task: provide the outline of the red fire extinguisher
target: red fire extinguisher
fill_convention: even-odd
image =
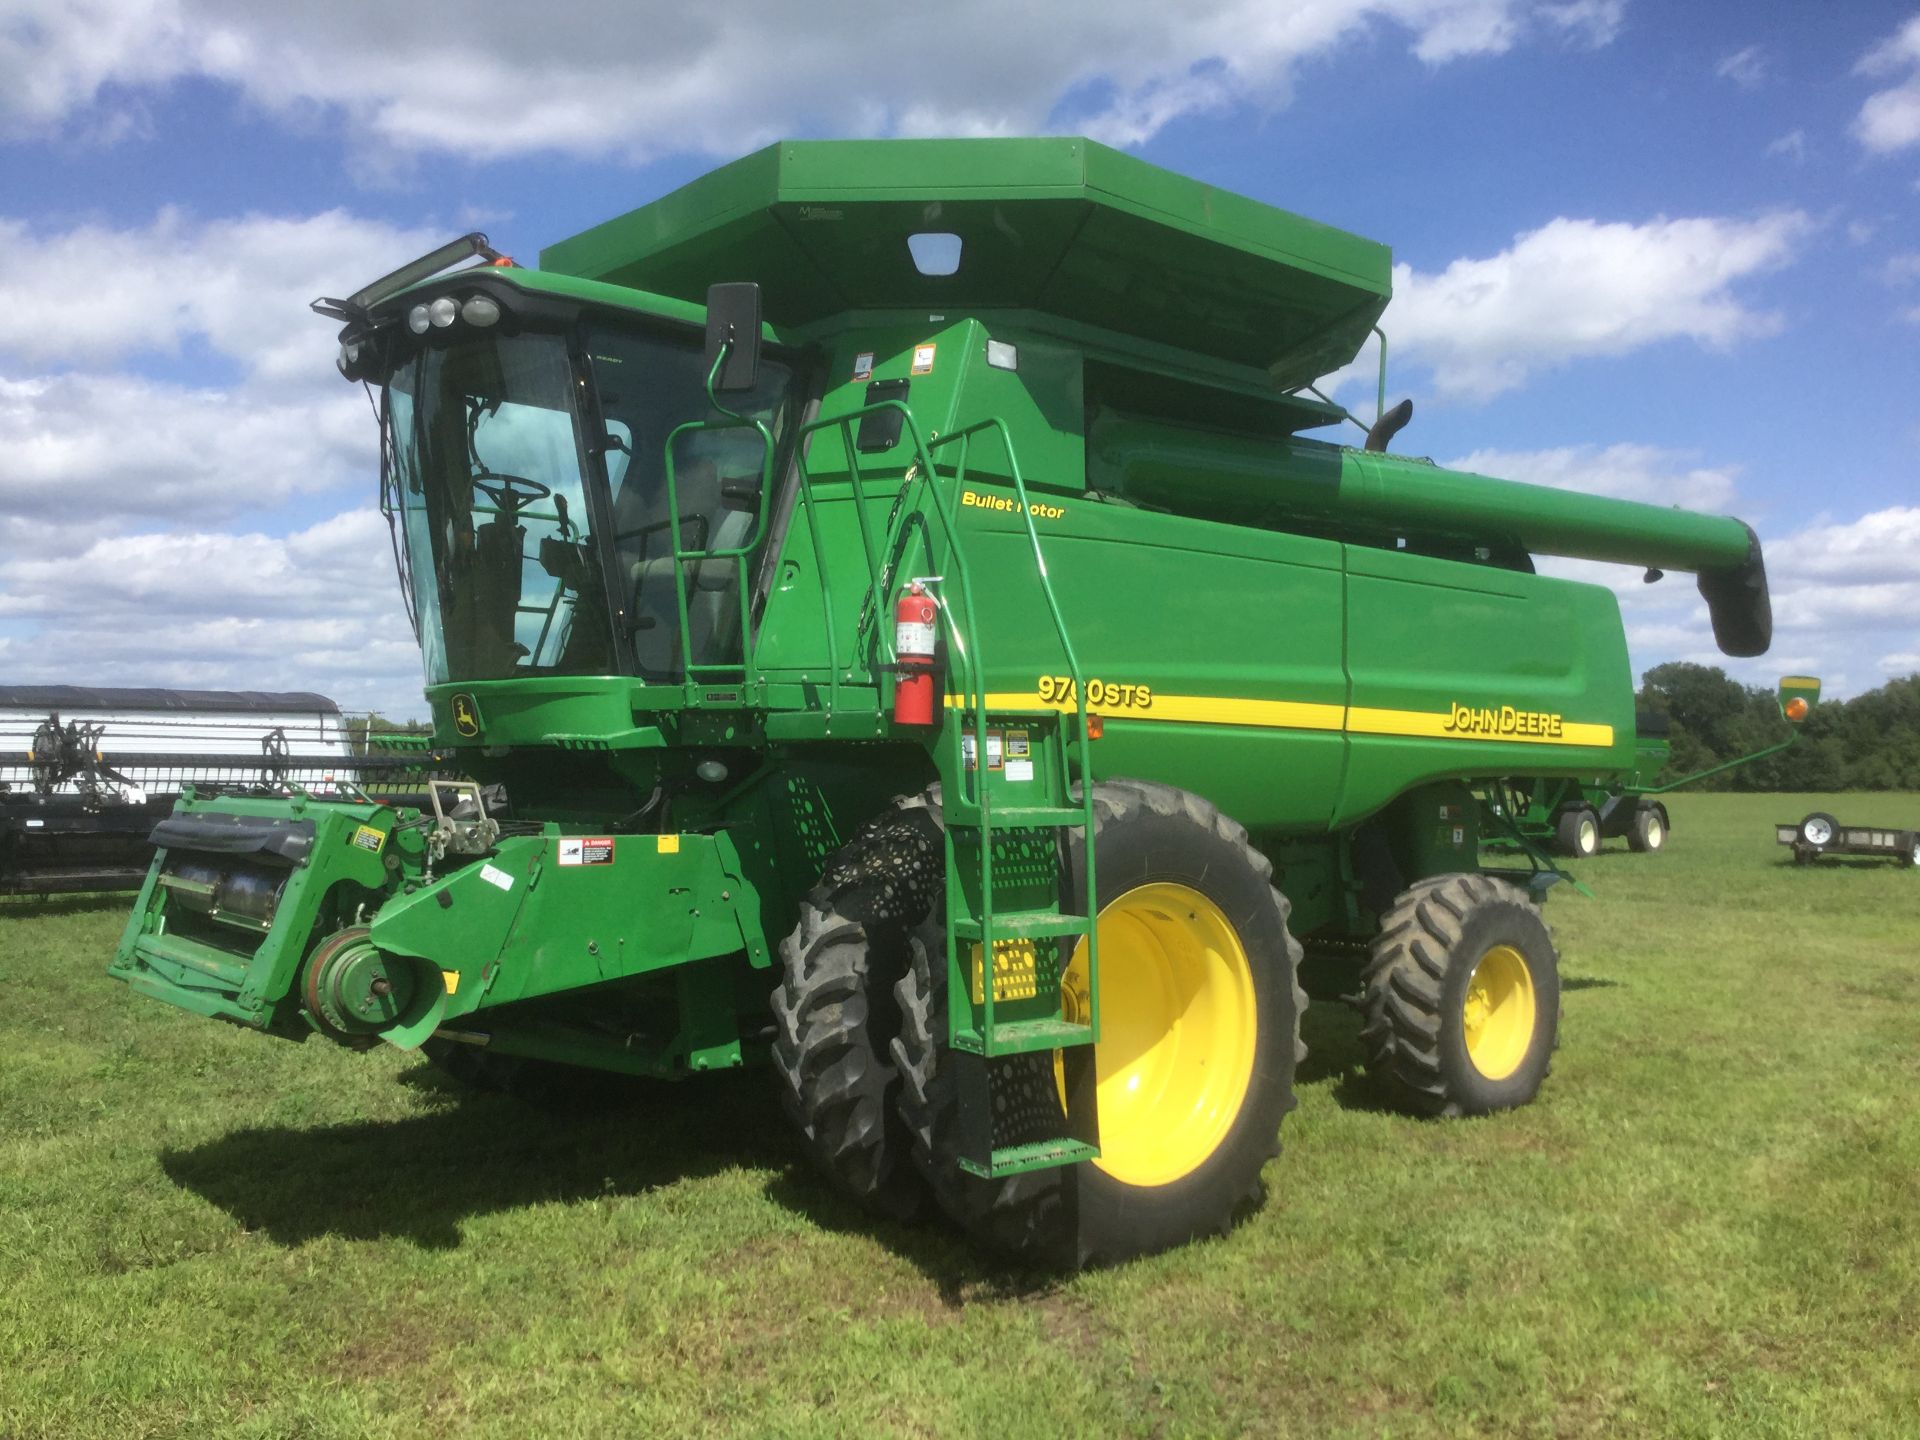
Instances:
[[[897,676],[893,715],[896,724],[930,725],[934,723],[935,676],[934,672],[938,603],[925,587],[939,577],[913,580],[901,593],[896,608],[895,668]]]

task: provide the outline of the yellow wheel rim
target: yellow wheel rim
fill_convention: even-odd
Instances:
[[[1250,963],[1237,934],[1223,912],[1201,892],[1180,884],[1156,883],[1133,888],[1103,907],[1098,918],[1101,1037],[1095,1049],[1101,1157],[1094,1163],[1115,1179],[1134,1186],[1161,1186],[1190,1174],[1217,1150],[1240,1111],[1251,1081],[1259,1027]],[[1087,989],[1084,952],[1077,954],[1062,985],[1066,1018],[1084,1017]],[[1064,1096],[1063,1065],[1055,1058]]]
[[[1468,1055],[1475,1068],[1489,1080],[1502,1080],[1517,1071],[1531,1045],[1536,1027],[1537,1007],[1530,969],[1521,953],[1510,945],[1493,946],[1482,956],[1469,981],[1463,1005],[1463,1028]]]

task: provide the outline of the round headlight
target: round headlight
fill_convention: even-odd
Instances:
[[[424,304],[413,306],[408,315],[408,327],[414,334],[426,334],[430,323],[428,307]]]
[[[480,327],[491,326],[501,318],[501,308],[496,301],[486,295],[474,295],[466,300],[460,310],[460,316],[468,323]]]
[[[427,311],[430,322],[436,328],[446,328],[453,324],[458,315],[459,308],[457,303],[451,296],[442,296],[429,304]]]

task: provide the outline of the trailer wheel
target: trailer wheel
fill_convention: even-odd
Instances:
[[[1069,1268],[1116,1262],[1224,1232],[1261,1201],[1261,1169],[1278,1151],[1278,1126],[1295,1104],[1292,1085],[1305,999],[1294,978],[1302,950],[1287,931],[1288,906],[1271,884],[1271,864],[1248,844],[1245,830],[1199,797],[1161,785],[1115,780],[1095,788],[1102,1032],[1095,1054],[1102,1153],[1095,1161],[987,1180],[959,1169],[953,1141],[960,1099],[947,1052],[945,936],[938,910],[913,935],[910,970],[899,985],[902,1031],[894,1052],[904,1080],[900,1108],[914,1139],[914,1156],[941,1206],[978,1241],[1027,1261]],[[1056,1058],[1036,1055],[998,1061],[995,1101],[1062,1106]],[[1084,875],[1084,846],[1076,837],[1068,844],[1070,885]]]
[[[829,860],[821,884],[801,903],[799,924],[781,944],[782,980],[771,1001],[776,1023],[772,1059],[780,1097],[816,1164],[837,1190],[877,1214],[904,1220],[919,1212],[925,1193],[908,1158],[910,1143],[893,1101],[899,1083],[890,1048],[900,1026],[894,987],[907,968],[907,930],[927,912],[945,865],[937,818],[928,796],[899,799]]]
[[[1834,840],[1839,828],[1838,822],[1830,815],[1823,812],[1812,812],[1803,819],[1798,828],[1801,839],[1816,851],[1829,844]]]
[[[1576,806],[1563,811],[1558,818],[1556,830],[1557,845],[1562,854],[1576,858],[1589,858],[1600,849],[1600,827],[1597,815],[1592,809],[1584,806]]]
[[[1663,847],[1668,831],[1668,824],[1664,810],[1656,805],[1636,809],[1628,835],[1629,848],[1636,852],[1657,852]]]
[[[1557,1038],[1560,996],[1556,949],[1536,905],[1513,887],[1480,875],[1452,874],[1421,881],[1403,893],[1383,918],[1365,975],[1365,1021],[1362,1032],[1368,1069],[1399,1107],[1432,1116],[1484,1114],[1531,1101],[1548,1073]]]

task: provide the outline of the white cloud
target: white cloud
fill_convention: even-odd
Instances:
[[[331,326],[306,309],[315,294],[346,292],[428,246],[433,238],[333,212],[311,217],[257,217],[201,222],[168,210],[146,226],[123,231],[90,224],[52,233],[0,218],[0,238],[14,263],[0,271],[0,609],[7,676],[19,680],[325,690],[346,704],[418,710],[419,659],[399,603],[384,523],[362,508],[313,525],[300,519],[325,492],[350,492],[361,507],[373,499],[378,443],[364,393],[337,377]],[[202,372],[209,351],[236,375],[231,385],[183,384],[111,367],[154,355],[180,355]],[[260,528],[244,534],[217,533],[237,516]]]
[[[253,377],[273,382],[339,380],[332,372],[327,322],[309,312],[308,303],[321,294],[344,294],[444,240],[446,235],[393,227],[335,210],[307,217],[250,216],[201,222],[167,208],[150,225],[127,230],[87,224],[56,233],[38,233],[23,221],[0,217],[0,248],[8,258],[0,273],[0,355],[41,366],[116,360],[148,352],[175,353],[189,340],[202,339],[216,352],[240,362]]]
[[[335,372],[332,326],[306,308],[315,295],[349,291],[441,239],[332,211],[312,217],[250,217],[202,222],[169,209],[148,225],[127,230],[88,225],[42,233],[17,220],[0,218],[0,242],[10,262],[0,269],[0,481],[11,517],[86,523],[95,534],[159,516],[202,525],[352,482],[371,487],[378,452],[365,395]],[[212,351],[239,373],[233,385],[184,385],[102,367],[143,357],[180,355],[190,349]]]
[[[1719,512],[1732,506],[1737,467],[1704,467],[1688,464],[1690,456],[1645,444],[1619,443],[1605,447],[1571,446],[1524,452],[1483,449],[1442,463],[1451,468],[1595,495]]]
[[[1541,5],[1539,13],[1542,19],[1561,30],[1567,37],[1596,48],[1610,44],[1617,35],[1623,23],[1626,7],[1625,0],[1565,0],[1565,3]]]
[[[340,381],[327,365],[331,382],[324,393],[287,400],[246,386],[234,391],[165,385],[126,375],[58,374],[16,382],[0,378],[0,485],[15,516],[85,522],[94,527],[136,517],[172,517],[202,524],[358,481],[370,486],[378,465],[375,431],[364,395]],[[323,331],[317,348],[324,358],[329,348]]]
[[[1881,268],[1881,277],[1889,286],[1900,287],[1920,279],[1920,252],[1904,252],[1890,257]]]
[[[1902,677],[1913,674],[1920,674],[1920,651],[1892,652],[1882,657],[1879,663],[1881,670],[1891,676]]]
[[[1868,51],[1855,68],[1858,74],[1874,77],[1897,75],[1901,77],[1895,85],[1870,95],[1854,120],[1853,132],[1860,143],[1873,153],[1891,153],[1920,143],[1920,14]]]
[[[1814,525],[1770,546],[1768,554],[1769,571],[1800,579],[1843,582],[1849,585],[1920,584],[1920,506],[1892,506],[1844,523]],[[1920,611],[1915,611],[1914,622],[1920,625]]]
[[[129,3],[125,0],[54,0],[54,4],[13,1],[0,18],[0,135],[28,133],[57,123],[94,100],[109,82],[133,87],[163,83],[196,67],[198,48],[176,2]],[[126,123],[109,116],[109,131]]]
[[[250,0],[13,0],[26,16],[0,48],[0,72],[23,82],[0,88],[0,130],[42,135],[105,103],[190,75],[230,82],[271,112],[337,108],[371,152],[453,152],[478,159],[545,150],[642,159],[673,152],[732,155],[787,133],[1002,135],[1064,126],[1133,144],[1177,116],[1229,104],[1284,105],[1294,65],[1340,44],[1397,31],[1427,64],[1505,52],[1532,35],[1595,46],[1610,42],[1620,25],[1625,0],[1331,0],[1277,6],[1269,0],[1196,0],[1175,6],[1141,0],[1063,0],[1042,10],[1003,3],[941,6],[795,5],[786,0],[739,0],[723,8],[607,0],[548,8],[534,27],[502,0],[384,5],[358,0],[322,5],[259,5]]]
[[[1779,317],[1750,307],[1734,292],[1735,284],[1787,264],[1813,224],[1803,212],[1785,210],[1751,219],[1660,217],[1642,224],[1561,218],[1517,237],[1512,247],[1490,258],[1456,260],[1438,274],[1424,274],[1403,263],[1394,267],[1395,298],[1383,321],[1396,353],[1431,367],[1439,394],[1483,399],[1523,384],[1533,373],[1585,357],[1618,356],[1660,341],[1684,338],[1715,349],[1778,330]]]
[[[1751,45],[1725,56],[1715,67],[1714,75],[1731,81],[1743,89],[1756,89],[1767,77],[1768,61],[1762,46]]]
[[[1765,152],[1767,156],[1781,158],[1797,164],[1804,162],[1809,151],[1805,130],[1797,128],[1782,135],[1768,145]]]
[[[356,509],[283,537],[198,531],[112,536],[57,555],[22,553],[0,562],[0,620],[29,621],[40,630],[4,651],[12,680],[174,685],[214,688],[318,689],[347,706],[405,714],[420,710],[420,658],[401,606],[384,521],[371,509]]]

